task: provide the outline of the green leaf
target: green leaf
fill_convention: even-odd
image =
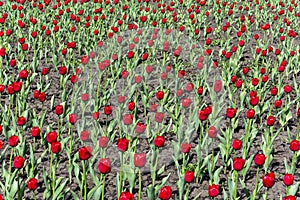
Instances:
[[[54,192],[52,199],[54,199],[52,200],[57,199],[58,196],[61,195],[62,190],[65,189],[65,186],[68,180],[65,180],[64,183],[63,182],[60,186],[55,189],[55,194]],[[61,182],[60,180],[59,182]]]
[[[288,194],[291,195],[295,196],[299,188],[300,182],[297,182],[297,183],[291,186],[290,187],[288,191]]]

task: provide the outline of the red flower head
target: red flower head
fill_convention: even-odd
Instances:
[[[246,117],[249,119],[253,119],[255,115],[255,110],[253,109],[249,109],[248,111],[247,109]]]
[[[133,111],[135,108],[135,103],[133,102],[129,102],[128,105],[128,110]]]
[[[57,141],[56,142],[52,142],[51,145],[51,151],[56,154],[60,152],[61,150],[61,143]]]
[[[165,138],[162,136],[156,136],[154,140],[154,145],[159,148],[164,146]]]
[[[159,194],[159,198],[162,200],[169,200],[172,196],[172,188],[169,186],[164,186],[166,187],[162,187],[160,190]]]
[[[242,141],[238,139],[234,139],[236,140],[233,140],[232,145],[233,149],[237,150],[241,149],[242,145]]]
[[[94,120],[98,120],[100,116],[100,112],[96,111],[98,112],[94,112],[92,115]]]
[[[18,136],[14,135],[8,138],[8,142],[11,147],[16,147],[18,145],[19,141],[19,140]]]
[[[296,140],[294,140],[290,142],[290,149],[295,152],[296,150],[297,152],[300,148],[300,141]]]
[[[229,119],[230,117],[230,119],[235,117],[237,112],[237,109],[233,108],[227,108],[227,113],[226,114]]]
[[[254,159],[254,163],[259,166],[260,166],[264,165],[266,158],[267,157],[263,154],[259,153],[255,155]]]
[[[161,123],[162,122],[164,118],[164,114],[161,112],[156,112],[155,117],[155,121],[159,123]]]
[[[112,112],[112,106],[105,106],[104,108],[104,112],[106,115],[110,115]]]
[[[208,137],[213,138],[215,138],[217,135],[217,130],[214,126],[210,126],[212,127],[209,127],[208,132]]]
[[[210,197],[215,197],[219,195],[219,191],[220,189],[219,185],[213,184],[211,185],[209,185],[208,192],[208,193]]]
[[[41,129],[38,127],[32,127],[31,130],[31,135],[34,137],[39,137],[40,135]]]
[[[291,174],[285,174],[284,178],[283,179],[284,184],[287,186],[293,185],[294,181],[294,176]]]
[[[35,190],[38,186],[38,180],[36,178],[32,178],[28,180],[27,185],[29,190]]]
[[[77,115],[75,114],[70,114],[69,117],[69,122],[73,125],[76,123],[77,119]]]
[[[84,65],[88,64],[89,58],[88,56],[83,56],[81,59],[81,63]]]
[[[162,100],[164,97],[164,92],[163,91],[160,91],[156,92],[156,97],[158,100]]]
[[[272,172],[271,172],[267,174],[263,176],[262,175],[263,185],[268,188],[274,187],[273,186],[275,183],[275,174]]]
[[[296,197],[291,195],[285,197],[283,197],[282,200],[296,200]]]
[[[25,160],[26,159],[21,156],[16,156],[15,158],[14,156],[13,167],[19,169],[23,168]]]
[[[217,93],[221,91],[222,87],[222,81],[220,80],[216,80],[214,86],[214,91]]]
[[[55,112],[57,115],[61,115],[63,112],[63,106],[62,105],[58,105],[57,107],[56,105]]]
[[[81,160],[88,160],[92,155],[88,148],[86,147],[81,147],[78,151],[80,161]]]
[[[133,120],[133,117],[135,117],[131,114],[127,114],[123,116],[123,121],[125,125],[129,125],[132,124]]]
[[[100,136],[99,141],[98,139],[98,143],[101,148],[105,148],[107,146],[109,139],[108,137],[104,136]]]
[[[276,121],[276,117],[272,116],[269,116],[267,119],[267,125],[269,126],[273,126],[274,125]]]
[[[18,117],[17,121],[17,125],[21,126],[25,125],[26,121],[26,118],[22,116],[21,116],[19,117]]]
[[[145,166],[146,162],[146,154],[142,153],[139,154],[139,153],[135,154],[134,155],[134,164],[135,166],[140,168]]]
[[[141,134],[142,132],[143,134],[146,129],[147,125],[141,122],[138,122],[136,126],[136,132],[140,134]]]
[[[182,153],[189,153],[192,147],[192,145],[188,143],[184,143],[181,145],[181,149]]]
[[[53,131],[54,132],[49,132],[46,137],[46,139],[48,143],[52,143],[57,141],[58,135],[57,133]]]
[[[80,140],[84,141],[88,140],[90,136],[90,132],[86,130],[84,130],[80,132]]]
[[[103,158],[101,159],[100,160],[98,166],[98,168],[100,172],[100,173],[105,174],[109,173],[111,170],[111,162],[109,158]]]
[[[119,200],[134,200],[134,195],[127,191],[128,192],[122,192],[119,198]]]
[[[118,141],[118,150],[122,152],[123,152],[127,151],[129,144],[129,140],[128,140],[125,138],[120,138]]]
[[[242,170],[245,164],[245,160],[242,158],[234,158],[233,162],[233,166],[234,170],[238,171]]]
[[[184,179],[186,183],[190,183],[194,181],[195,176],[193,171],[187,171],[185,174]]]

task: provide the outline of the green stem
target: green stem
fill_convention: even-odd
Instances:
[[[190,185],[189,183],[188,186],[185,196],[185,200],[188,200],[189,199]]]
[[[20,178],[21,174],[20,176],[20,171],[18,168],[18,200],[22,200],[20,199],[22,198],[20,192],[21,192],[20,187]]]
[[[138,199],[139,200],[141,199],[141,195],[142,185],[142,177],[141,170],[139,167],[139,186]]]
[[[83,194],[84,200],[87,200],[87,193],[86,178],[86,165],[85,161],[82,161],[83,170],[82,179]]]
[[[102,196],[101,200],[104,200],[104,196],[106,195],[104,195],[105,189],[105,176],[106,175],[102,174],[103,178],[102,191]]]
[[[52,172],[53,173],[52,178],[53,176],[52,183],[52,195],[54,195],[56,187],[56,175],[57,161],[57,155],[56,158],[56,163],[54,164],[54,168]],[[52,153],[51,154],[52,156]]]
[[[14,152],[14,148],[11,149],[10,161],[9,170],[9,174],[11,174],[12,168],[12,160]]]
[[[235,184],[234,195],[234,199],[236,199],[237,193],[238,179],[238,173],[235,169],[234,173],[235,179]]]
[[[260,168],[258,166],[257,168],[256,177],[255,186],[253,194],[253,200],[255,200],[258,187],[258,177]]]
[[[291,173],[294,174],[295,170],[295,166],[296,168],[295,164],[297,161],[297,156],[296,152],[295,152],[292,159],[291,168]]]
[[[53,154],[51,150],[50,151],[50,178],[52,178],[52,170],[53,158]]]

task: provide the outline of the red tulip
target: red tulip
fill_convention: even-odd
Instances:
[[[69,122],[73,125],[76,123],[77,119],[77,115],[75,114],[70,114],[69,117]]]
[[[253,119],[255,115],[255,110],[253,109],[249,109],[248,111],[247,109],[246,117],[249,119]]]
[[[90,136],[90,132],[86,130],[84,130],[80,132],[80,140],[84,141],[88,140]]]
[[[275,87],[273,87],[270,92],[271,92],[272,97],[273,96],[276,96],[278,92],[278,89]]]
[[[135,154],[134,155],[134,164],[135,166],[140,168],[145,166],[146,162],[146,154],[142,153],[137,153]]]
[[[238,171],[242,170],[245,164],[245,160],[242,158],[234,158],[233,162],[233,166],[234,170]]]
[[[275,124],[276,120],[277,119],[273,116],[269,116],[267,119],[267,125],[269,126],[273,126]]]
[[[158,100],[162,100],[164,97],[164,92],[163,91],[160,91],[156,92],[156,97]]]
[[[38,186],[38,180],[36,178],[32,178],[28,180],[27,185],[29,190],[35,190]]]
[[[162,187],[159,192],[159,198],[162,200],[169,200],[172,196],[172,188],[169,186],[164,186],[166,187]]]
[[[242,141],[238,139],[234,139],[236,140],[233,140],[232,145],[233,149],[238,150],[240,150],[242,146]]]
[[[147,125],[141,122],[138,122],[136,126],[136,132],[140,134],[141,134],[142,132],[143,134],[146,129]]]
[[[129,125],[132,124],[133,120],[133,117],[135,117],[131,114],[127,114],[123,116],[123,121],[125,125]]]
[[[294,181],[294,176],[291,174],[285,174],[284,178],[283,179],[284,184],[287,186],[293,185]]]
[[[159,123],[161,123],[162,122],[164,118],[164,114],[161,112],[156,112],[155,117],[155,121]]]
[[[154,140],[154,145],[159,148],[164,146],[165,140],[166,139],[162,136],[156,136]]]
[[[40,135],[41,129],[38,127],[32,127],[31,130],[31,135],[34,137],[39,137]]]
[[[133,102],[129,102],[128,105],[128,110],[133,111],[135,108],[135,103]]]
[[[6,50],[3,46],[1,49],[0,47],[0,55],[1,57],[5,57],[6,53]]]
[[[227,117],[231,119],[232,118],[234,118],[237,112],[237,109],[233,108],[227,108],[227,114],[226,112]]]
[[[19,140],[18,136],[14,135],[8,138],[8,142],[11,147],[16,147],[18,145],[19,141]]]
[[[19,117],[18,117],[17,121],[17,125],[21,126],[25,125],[26,121],[26,118],[22,116],[21,116]]]
[[[193,83],[187,83],[186,87],[185,88],[186,91],[188,92],[192,92],[194,88],[194,87]]]
[[[187,171],[185,174],[184,179],[186,183],[190,183],[194,181],[195,176],[193,171]]]
[[[100,136],[99,141],[98,139],[98,143],[101,148],[105,148],[107,146],[109,139],[109,138],[104,136]]]
[[[81,149],[80,147],[78,151],[79,157],[79,159],[82,160],[88,160],[92,155],[88,148],[86,147],[81,147]]]
[[[46,139],[48,143],[52,143],[57,141],[58,135],[57,133],[53,131],[54,132],[49,132],[46,137]]]
[[[182,153],[189,153],[192,147],[192,145],[187,143],[183,143],[181,146],[181,149]]]
[[[111,162],[109,158],[104,158],[100,159],[98,166],[99,172],[103,174],[106,174],[110,172],[111,170]]]
[[[123,152],[127,151],[129,143],[129,142],[130,141],[125,138],[120,138],[118,141],[118,150],[122,152]]]
[[[57,107],[56,105],[55,112],[57,115],[61,115],[63,112],[63,106],[62,105],[58,105]]]
[[[292,90],[292,86],[286,85],[285,87],[284,85],[284,90],[286,93],[290,93]]]
[[[215,184],[211,184],[213,185],[209,185],[208,192],[209,196],[211,197],[215,197],[219,195],[220,186]]]
[[[296,197],[291,195],[285,197],[283,197],[282,200],[296,200]]]
[[[52,142],[51,145],[51,151],[56,154],[60,152],[61,150],[61,143],[56,141],[57,142]]]
[[[110,115],[112,112],[112,106],[105,106],[104,108],[104,112],[106,115]]]
[[[26,159],[21,156],[16,156],[15,158],[14,156],[13,167],[19,169],[23,168],[25,160]]]
[[[295,152],[296,150],[297,152],[300,148],[300,141],[296,140],[294,140],[290,142],[290,149]]]
[[[254,159],[254,163],[259,166],[260,166],[264,165],[266,158],[267,157],[263,154],[259,153],[255,155]]]
[[[275,174],[272,172],[271,172],[267,174],[263,176],[262,175],[263,185],[268,188],[274,187],[273,186],[275,183]]]
[[[128,192],[122,192],[119,198],[119,200],[134,200],[134,195],[127,191]]]
[[[221,91],[222,89],[222,81],[220,80],[216,80],[214,86],[214,91],[217,93]]]
[[[82,101],[84,101],[84,102],[89,100],[90,95],[87,93],[83,94],[81,96]]]
[[[275,100],[274,104],[275,106],[275,108],[280,108],[282,104],[282,100]]]
[[[212,138],[216,138],[217,134],[217,130],[214,126],[210,126],[212,127],[209,127],[208,132],[208,137]]]

